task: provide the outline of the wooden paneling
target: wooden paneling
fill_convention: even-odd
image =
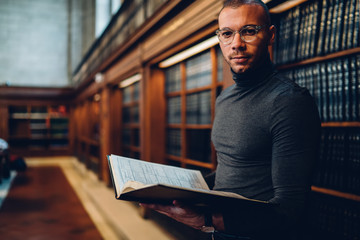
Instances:
[[[52,88],[20,87],[0,87],[0,102],[7,104],[14,104],[28,100],[34,103],[43,103],[45,100],[49,103],[53,103],[55,104],[60,102],[58,101],[64,101],[61,103],[67,103],[71,101],[73,97],[73,93],[74,93],[72,88]]]
[[[8,138],[8,128],[9,130],[8,123],[8,117],[9,119],[8,112],[8,107],[5,105],[0,105],[0,138],[7,140]]]
[[[222,2],[214,0],[197,0],[182,12],[172,19],[155,33],[145,40],[144,40],[142,45],[143,51],[143,59],[147,61],[155,57],[160,54],[164,51],[169,49],[179,43],[183,40],[195,33],[209,24],[217,20],[217,16],[222,6]]]
[[[101,93],[100,112],[100,130],[101,128],[100,135],[100,170],[99,174],[101,179],[105,182],[109,184],[110,184],[110,180],[111,180],[109,175],[107,159],[107,155],[111,154],[110,149],[110,145],[111,141],[110,136],[111,129],[110,116],[110,89],[105,87]]]
[[[145,83],[145,87],[144,91],[147,97],[146,101],[144,102],[145,118],[145,129],[147,138],[145,140],[147,144],[146,152],[145,156],[147,160],[154,162],[161,162],[164,160],[165,146],[165,97],[164,93],[165,79],[163,71],[156,69],[151,69],[151,76],[150,80]]]
[[[139,48],[135,48],[130,52],[125,55],[115,64],[108,70],[105,72],[105,76],[106,82],[111,84],[115,83],[121,79],[121,80],[125,78],[124,75],[129,75],[128,72],[132,71],[133,73],[135,68],[136,70],[134,71],[138,71],[142,64],[141,59],[141,49]]]

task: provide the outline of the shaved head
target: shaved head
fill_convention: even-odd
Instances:
[[[264,11],[264,24],[269,25],[271,25],[271,20],[269,11],[266,5],[260,0],[224,0],[223,3],[223,7],[220,12],[225,8],[231,8],[235,9],[245,5],[257,5],[262,7]]]

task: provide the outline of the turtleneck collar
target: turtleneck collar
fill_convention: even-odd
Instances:
[[[233,79],[238,87],[250,88],[256,85],[266,79],[269,75],[275,71],[275,69],[272,63],[268,57],[267,59],[261,66],[256,69],[252,70],[250,70],[247,72],[239,74],[236,73],[231,69],[233,75]]]

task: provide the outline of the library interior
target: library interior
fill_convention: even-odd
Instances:
[[[218,17],[224,1],[217,0],[0,0],[0,163],[0,239],[210,239],[208,234],[180,223],[173,219],[140,205],[135,201],[116,200],[108,156],[111,154],[144,161],[200,171],[205,176],[217,169],[217,154],[211,138],[217,97],[234,83],[231,70],[223,56],[216,31],[219,27]],[[307,239],[360,240],[360,0],[262,0],[269,10],[272,24],[276,27],[275,41],[268,48],[273,65],[278,73],[307,88],[315,101],[321,122],[321,131],[318,158],[314,169],[305,220],[311,230]]]

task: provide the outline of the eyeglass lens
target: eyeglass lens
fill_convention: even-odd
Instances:
[[[251,42],[255,40],[257,36],[258,29],[256,27],[252,26],[247,26],[238,31],[228,30],[218,30],[217,33],[220,41],[225,44],[230,44],[233,40],[236,33],[239,33],[241,37],[242,40],[246,42]]]

